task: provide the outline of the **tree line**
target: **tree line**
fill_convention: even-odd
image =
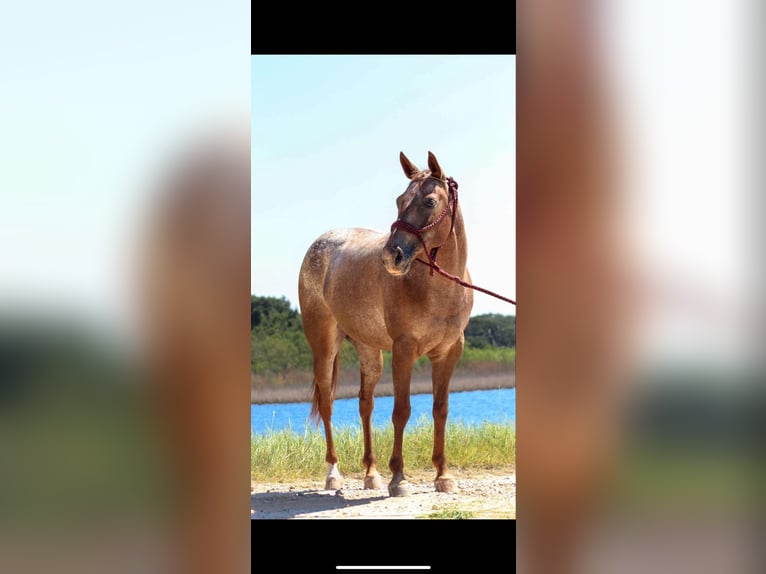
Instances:
[[[299,312],[291,307],[289,301],[284,297],[272,297],[251,295],[251,370],[256,374],[276,373],[292,369],[301,370],[311,370],[312,359],[311,352],[303,332],[301,316]],[[477,350],[473,355],[487,357],[497,356],[502,357],[515,356],[516,334],[516,317],[502,314],[484,314],[471,317],[465,332],[466,348],[464,355],[471,355],[473,350]],[[341,350],[341,361],[343,365],[357,365],[357,359],[352,346],[346,342]],[[508,353],[508,349],[513,349],[514,353]]]

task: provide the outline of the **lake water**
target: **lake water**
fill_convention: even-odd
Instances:
[[[477,424],[485,421],[492,422],[515,423],[516,399],[515,388],[458,392],[450,394],[448,423],[460,421],[466,424]],[[251,429],[254,434],[261,434],[286,428],[290,428],[302,432],[307,424],[310,407],[310,403],[283,403],[279,404],[251,404]],[[361,428],[357,398],[335,400],[332,421],[334,427],[352,427]],[[393,396],[375,397],[375,405],[372,422],[373,426],[384,427],[391,424],[391,416],[393,408]],[[411,411],[410,423],[417,422],[423,415],[432,421],[432,394],[411,395]]]

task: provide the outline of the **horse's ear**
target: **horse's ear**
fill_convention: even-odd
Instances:
[[[428,153],[428,165],[432,176],[438,179],[444,179],[444,175],[440,166],[434,154],[430,150]]]
[[[409,159],[405,156],[403,152],[400,152],[400,162],[402,166],[404,172],[407,177],[411,179],[420,171],[415,165],[411,163]]]

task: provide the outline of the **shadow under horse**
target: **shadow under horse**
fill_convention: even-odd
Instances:
[[[402,450],[404,429],[411,414],[410,387],[413,366],[420,356],[427,355],[432,363],[434,435],[432,461],[436,469],[435,490],[443,492],[456,492],[456,483],[448,472],[445,454],[445,435],[450,380],[464,347],[464,330],[468,323],[473,303],[472,291],[433,272],[437,267],[469,283],[470,276],[466,267],[467,243],[462,214],[457,199],[457,184],[445,175],[435,156],[428,152],[428,169],[420,170],[400,152],[400,163],[410,184],[396,200],[398,215],[388,234],[365,229],[341,229],[326,232],[312,244],[303,261],[299,278],[299,298],[304,330],[313,355],[314,394],[311,415],[324,423],[326,441],[327,489],[340,489],[342,484],[331,426],[334,395],[338,380],[340,347],[345,338],[353,344],[359,357],[361,376],[359,407],[364,437],[365,489],[383,488],[372,445],[371,415],[374,407],[374,389],[382,374],[383,366],[382,350],[392,350],[394,447],[388,464],[393,476],[387,488],[391,496],[406,496],[410,492],[404,475]]]

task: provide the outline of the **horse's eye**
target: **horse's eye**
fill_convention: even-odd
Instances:
[[[435,207],[437,202],[436,201],[435,199],[431,198],[427,198],[424,204],[425,204],[426,207],[431,208]]]

